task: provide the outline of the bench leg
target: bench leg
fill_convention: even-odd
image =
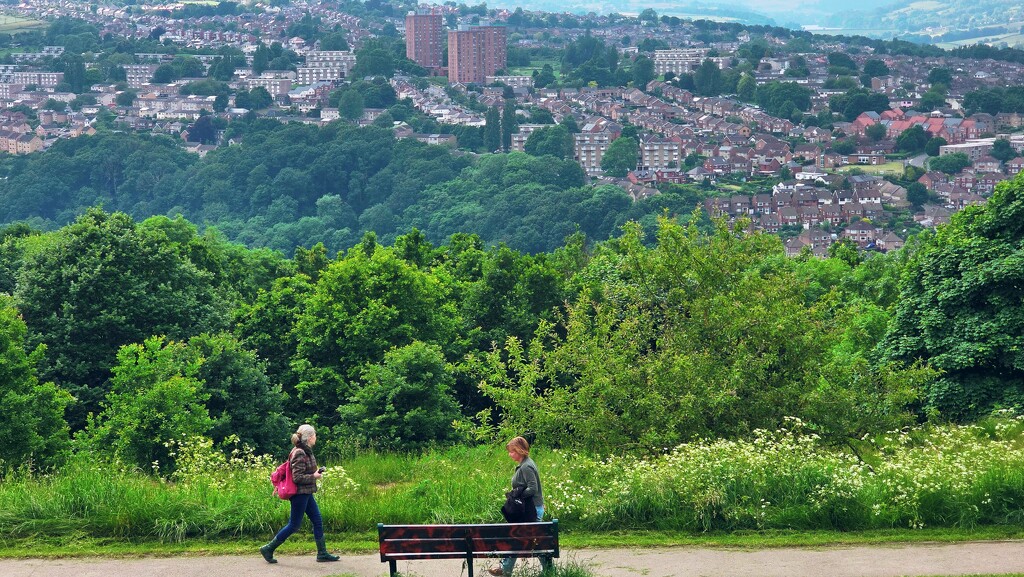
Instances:
[[[467,557],[467,561],[468,577],[474,577],[473,566],[473,559],[471,555]]]
[[[390,573],[390,577],[396,577],[397,575],[397,564],[396,560],[391,559],[393,560],[389,560]]]

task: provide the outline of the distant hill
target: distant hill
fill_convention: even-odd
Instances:
[[[1020,29],[1024,23],[1024,4],[1019,0],[863,0],[853,3],[849,0],[736,0],[720,3],[698,0],[675,2],[671,0],[539,0],[529,3],[529,9],[560,12],[637,14],[647,8],[652,8],[660,14],[741,22],[748,24],[766,24],[796,28],[804,26],[849,30],[851,34],[888,37],[897,36],[919,41],[939,43],[968,42],[1005,43],[1010,46],[1024,44]],[[499,0],[488,5],[512,8],[525,5],[521,0]]]
[[[713,2],[706,0],[696,0],[677,2],[670,0],[538,0],[530,2],[528,6],[521,0],[499,0],[490,2],[488,6],[510,8],[521,7],[538,10],[581,13],[594,12],[604,14],[615,12],[625,14],[637,14],[647,8],[652,8],[660,14],[694,17],[706,17],[755,24],[814,24],[823,25],[833,15],[849,11],[849,0],[734,0],[726,2]],[[856,3],[861,10],[871,10],[889,4],[893,0],[864,0]]]

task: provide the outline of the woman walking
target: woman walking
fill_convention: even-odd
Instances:
[[[544,512],[543,494],[537,466],[530,457],[530,444],[523,436],[517,436],[509,441],[506,446],[509,457],[517,463],[511,482],[513,492],[520,488],[522,497],[532,499],[537,518],[530,521],[542,521]],[[490,575],[508,577],[512,575],[513,570],[517,557],[504,557],[501,562],[501,566],[488,569]],[[551,557],[541,555],[540,559],[542,570],[547,571],[552,567]]]
[[[312,449],[317,439],[315,429],[310,425],[303,423],[292,436],[291,440],[294,447],[289,456],[289,464],[297,492],[290,500],[290,515],[288,524],[278,532],[270,542],[260,548],[261,554],[268,563],[278,563],[273,556],[275,550],[293,533],[300,528],[303,516],[308,516],[312,524],[314,537],[317,548],[317,562],[339,561],[339,557],[329,553],[326,547],[321,515],[313,494],[317,491],[316,481],[322,477],[324,468],[318,468]]]

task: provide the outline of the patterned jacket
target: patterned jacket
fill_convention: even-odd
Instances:
[[[300,446],[294,448],[290,454],[289,459],[293,480],[297,488],[296,494],[314,494],[317,490],[316,480],[312,475],[317,471],[318,467],[315,457],[310,449]]]

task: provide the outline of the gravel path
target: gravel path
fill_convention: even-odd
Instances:
[[[841,546],[817,548],[785,548],[757,550],[714,549],[693,547],[629,549],[586,549],[563,551],[562,557],[589,566],[597,577],[882,577],[1024,573],[1024,541],[987,541],[953,544],[911,544],[888,546]],[[269,566],[255,553],[251,556],[178,557],[130,559],[97,558],[41,560],[0,560],[0,576],[10,577],[317,577],[333,575],[380,577],[388,575],[387,564],[381,563],[378,555],[345,555],[338,563],[316,563],[312,555],[302,556],[279,555],[279,564]],[[460,561],[415,561],[400,563],[398,569],[408,576],[431,577],[456,577],[467,575]],[[474,565],[476,576],[486,576],[487,560],[478,560]]]

